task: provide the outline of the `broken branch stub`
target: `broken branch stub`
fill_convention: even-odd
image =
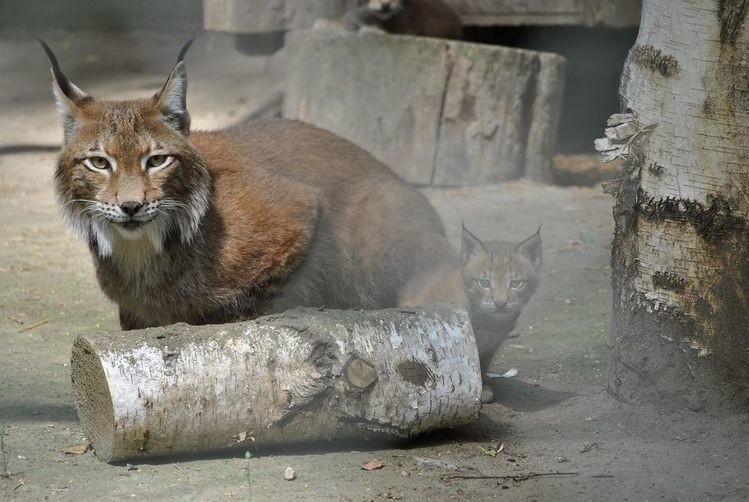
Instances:
[[[474,419],[480,407],[481,382],[478,355],[467,313],[458,307],[434,306],[415,313],[395,310],[365,311],[320,311],[316,309],[298,309],[237,324],[194,326],[182,324],[125,333],[104,333],[78,337],[74,343],[71,362],[73,391],[80,421],[99,458],[110,463],[136,458],[197,453],[229,448],[359,437],[409,438],[430,430],[461,425]]]

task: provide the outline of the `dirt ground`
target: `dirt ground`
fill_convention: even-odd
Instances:
[[[250,500],[430,500],[504,498],[512,500],[739,500],[749,499],[749,422],[746,415],[718,416],[689,411],[670,416],[612,401],[605,393],[607,346],[611,306],[610,274],[611,200],[596,188],[562,188],[518,182],[482,188],[427,190],[456,245],[462,218],[476,234],[488,239],[520,239],[543,224],[544,256],[541,287],[520,318],[516,338],[509,341],[495,362],[496,371],[518,368],[518,377],[496,381],[497,403],[486,405],[476,423],[461,429],[438,432],[408,444],[330,443],[279,449],[257,448],[248,461],[242,451],[199,459],[120,466],[103,464],[93,453],[66,454],[64,448],[86,442],[75,413],[70,387],[69,360],[72,341],[77,334],[118,329],[114,306],[99,292],[86,247],[72,237],[58,216],[51,185],[56,145],[62,137],[49,92],[48,64],[32,37],[0,33],[0,344],[0,428],[5,428],[0,468],[0,499],[37,500]],[[46,34],[71,79],[96,96],[114,98],[146,95],[160,88],[182,41],[171,38]],[[188,57],[189,103],[195,127],[218,127],[236,122],[271,98],[281,76],[276,62],[239,56],[225,37],[205,37],[199,40]],[[386,464],[378,471],[365,471],[359,466],[375,458]],[[297,480],[286,482],[282,476],[287,465],[296,469]],[[46,148],[17,148],[12,145],[50,145]]]

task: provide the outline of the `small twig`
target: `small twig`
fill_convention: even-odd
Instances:
[[[570,243],[562,247],[551,249],[545,253],[549,254],[562,253],[566,252],[582,250],[588,247],[584,244],[576,241],[574,243]]]
[[[22,333],[27,332],[44,325],[48,323],[50,321],[46,319],[40,321],[26,327],[19,331],[19,333]]]
[[[611,474],[594,474],[596,475],[591,475],[591,478],[615,478],[615,476]]]
[[[583,448],[580,453],[585,453],[597,448],[602,445],[601,444],[600,442],[591,442],[593,443],[585,444]]]
[[[568,476],[579,475],[579,472],[552,472],[550,473],[530,473],[523,475],[502,475],[498,476],[482,475],[463,475],[459,474],[451,475],[447,475],[442,478],[443,480],[462,479],[485,479],[508,480],[512,480],[517,482],[524,481],[534,478],[548,476]]]
[[[13,491],[15,491],[22,486],[26,484],[25,483],[22,479],[13,489]]]

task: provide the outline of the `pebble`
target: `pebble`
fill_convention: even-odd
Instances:
[[[291,467],[287,467],[284,472],[284,479],[288,481],[292,481],[292,480],[296,479],[296,475],[295,470]]]

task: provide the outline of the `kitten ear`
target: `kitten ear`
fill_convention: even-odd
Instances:
[[[75,133],[77,129],[82,105],[94,99],[75,85],[67,78],[61,70],[56,57],[50,47],[43,40],[37,39],[49,58],[51,65],[52,83],[53,81],[52,89],[58,111],[63,120],[64,132],[64,141],[66,144]]]
[[[478,256],[486,253],[485,245],[482,241],[468,230],[462,222],[462,240],[461,253],[464,264],[465,263]]]
[[[180,52],[177,61],[161,91],[154,96],[155,101],[162,113],[166,124],[185,135],[189,135],[190,118],[186,105],[187,79],[185,64],[183,60],[186,53],[194,39],[190,39],[185,45]]]
[[[541,227],[540,225],[537,232],[519,244],[517,246],[517,251],[528,259],[536,270],[539,270],[542,264],[542,240],[540,235]]]

